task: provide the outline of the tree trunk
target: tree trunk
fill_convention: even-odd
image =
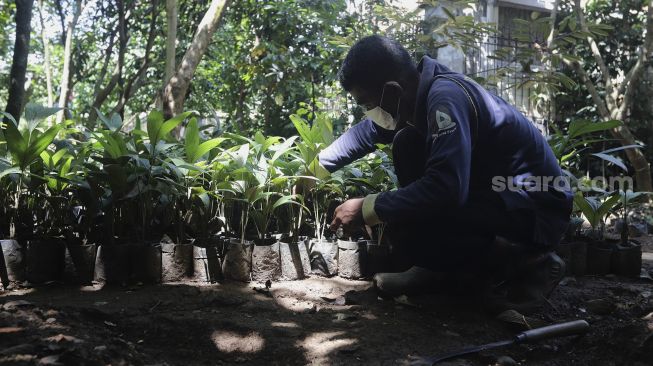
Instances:
[[[163,104],[163,111],[166,118],[171,118],[172,116],[180,114],[183,110],[183,106],[190,83],[196,69],[200,61],[208,46],[213,34],[218,26],[223,10],[228,4],[229,0],[212,0],[210,6],[199,25],[193,39],[186,52],[177,70],[171,78],[164,89]]]
[[[60,44],[65,47],[66,35],[66,18],[65,14],[63,10],[62,0],[57,0],[53,2],[57,13],[58,14],[61,27],[62,31],[61,35]]]
[[[653,192],[653,183],[651,175],[650,165],[642,149],[631,149],[625,149],[626,156],[635,171],[635,187],[631,188],[638,191]],[[635,145],[639,145],[635,137],[625,123],[626,116],[624,115],[617,115],[615,119],[618,119],[625,122],[622,126],[611,130],[611,134],[615,139],[619,140],[622,146]],[[634,88],[638,85],[630,85]]]
[[[115,30],[110,33],[109,44],[105,52],[103,63],[99,74],[95,82],[93,90],[94,100],[89,111],[89,116],[86,123],[86,127],[92,128],[97,118],[97,112],[96,108],[100,107],[102,103],[106,98],[106,95],[104,98],[100,97],[101,93],[108,95],[105,88],[102,87],[107,73],[111,57],[115,43],[115,36],[116,32]],[[113,80],[113,76],[110,82],[110,84]]]
[[[124,120],[124,110],[128,101],[143,83],[143,79],[146,72],[150,66],[151,60],[151,51],[155,42],[157,34],[157,19],[159,12],[159,0],[151,0],[152,12],[149,30],[144,52],[144,55],[141,61],[141,65],[137,71],[129,78],[120,97],[119,101],[112,111],[119,114]]]
[[[650,165],[641,149],[632,149],[625,149],[626,156],[635,171],[635,187],[630,187],[636,191],[653,192],[653,182],[651,178],[651,174]],[[639,144],[628,127],[625,124],[610,131],[612,136],[621,143],[622,146],[633,145],[639,145]]]
[[[175,66],[177,31],[177,20],[178,16],[177,5],[177,0],[166,0],[167,33],[166,46],[166,56],[164,86],[165,87],[175,72]]]
[[[124,4],[123,0],[117,0],[116,4],[118,12],[118,25],[117,29],[119,46],[118,47],[117,63],[113,73],[107,85],[96,93],[92,104],[87,123],[89,127],[93,126],[97,118],[97,111],[113,91],[117,85],[122,84],[122,76],[127,45],[128,40],[126,26],[127,22]],[[109,57],[112,51],[113,42],[109,48],[105,57]],[[111,38],[113,41],[113,33]]]
[[[29,50],[30,36],[31,30],[30,26],[33,6],[33,0],[16,0],[16,34],[12,64],[10,72],[10,84],[7,105],[5,111],[14,117],[18,123],[25,96],[25,89],[26,73]]]
[[[556,26],[556,23],[558,15],[558,9],[560,5],[560,0],[555,0],[553,6],[550,17],[551,19],[551,29],[547,38],[547,49],[551,49],[553,45],[554,40],[558,34],[558,30]],[[547,88],[548,100],[548,124],[555,123],[557,115],[557,108],[555,98],[555,92],[552,87],[548,86]],[[554,70],[552,61],[552,57],[548,56],[547,67],[550,73]]]
[[[61,82],[61,89],[59,99],[59,107],[66,108],[67,106],[67,102],[71,93],[70,89],[71,83],[71,75],[72,53],[74,30],[82,10],[82,0],[75,0],[72,18],[67,22],[64,51],[64,59]],[[66,113],[67,112],[63,109],[57,114],[57,118],[56,122],[59,124],[63,122]]]
[[[52,85],[52,76],[50,62],[49,42],[48,41],[45,30],[45,23],[43,17],[43,0],[39,0],[38,7],[39,14],[41,27],[41,36],[43,44],[44,53],[44,57],[46,80],[48,107],[52,107],[54,104],[54,97]]]
[[[603,120],[610,120],[614,119],[622,121],[622,126],[611,130],[612,136],[624,146],[637,144],[637,141],[626,124],[627,112],[632,102],[632,97],[638,85],[645,66],[648,62],[650,52],[653,45],[653,0],[647,0],[648,9],[646,23],[646,35],[635,64],[626,74],[618,87],[612,81],[609,71],[596,43],[591,36],[587,37],[591,52],[596,61],[602,79],[605,84],[605,94],[603,98],[579,62],[572,63],[590,93],[599,113]],[[653,184],[650,165],[641,149],[626,149],[625,152],[628,159],[635,171],[635,184],[638,191],[653,192]],[[574,0],[577,19],[582,30],[589,34],[589,29],[586,23],[585,16],[580,0]]]
[[[120,46],[120,51],[118,57],[118,80],[117,82],[121,92],[124,90],[124,75],[125,57],[129,36],[128,38],[127,20],[126,15],[128,10],[125,6],[125,0],[115,0],[118,7],[119,20],[118,25],[119,42]]]

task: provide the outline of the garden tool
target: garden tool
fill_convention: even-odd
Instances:
[[[519,333],[512,339],[500,341],[479,346],[474,346],[462,349],[452,352],[432,357],[418,357],[410,364],[414,366],[423,365],[433,365],[442,361],[447,360],[461,356],[476,353],[487,350],[515,344],[530,343],[552,338],[584,334],[589,328],[589,324],[584,320],[577,320],[568,322],[532,329]]]

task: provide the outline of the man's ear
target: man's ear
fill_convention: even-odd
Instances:
[[[400,102],[403,95],[403,89],[399,83],[395,81],[389,81],[384,84],[383,89],[382,98],[381,102],[380,107],[392,115],[393,118],[397,118],[399,111]]]

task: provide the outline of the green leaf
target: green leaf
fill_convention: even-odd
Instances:
[[[610,149],[605,150],[600,153],[602,153],[606,154],[624,150],[634,148],[643,148],[643,146],[635,144],[631,144],[633,145],[628,145]]]
[[[264,147],[266,139],[265,138],[261,132],[260,130],[257,130],[254,137],[254,141],[258,144]]]
[[[600,158],[603,160],[613,164],[617,166],[626,172],[628,172],[628,169],[621,159],[618,158],[614,156],[602,153],[593,153],[592,155]]]
[[[154,144],[156,143],[151,141],[156,141],[157,132],[161,129],[160,128],[164,121],[164,117],[162,111],[154,110],[149,113],[147,117],[147,125],[146,125],[148,136],[151,142]]]
[[[319,163],[319,159],[315,158],[311,164],[309,166],[310,173],[314,176],[319,179],[326,179],[330,177],[330,173]]]
[[[208,153],[215,148],[219,146],[222,142],[226,140],[225,138],[213,138],[213,139],[205,141],[206,142],[201,143],[197,149],[195,154],[193,157],[193,162],[197,161],[198,160],[203,156]]]
[[[183,113],[168,120],[162,123],[155,123],[155,125],[151,130],[149,124],[149,118],[148,121],[148,134],[150,138],[150,143],[154,146],[176,127],[183,122],[186,118],[195,112],[189,111]]]
[[[617,120],[613,120],[600,122],[593,122],[586,120],[576,120],[571,122],[569,127],[568,134],[570,138],[576,138],[583,135],[595,132],[604,131],[612,129],[621,126],[622,122]]]
[[[233,156],[232,154],[234,162],[240,167],[244,167],[247,162],[249,155],[250,148],[249,144],[243,144]]]
[[[190,163],[194,163],[197,159],[195,157],[200,143],[200,139],[199,130],[196,118],[191,118],[191,119],[186,127],[185,134],[185,148],[186,158]]]
[[[103,114],[100,110],[96,108],[96,109],[98,116],[103,123],[109,130],[114,131],[118,131],[122,128],[123,122],[119,114],[117,113],[113,113],[113,115],[109,118]]]
[[[580,209],[583,214],[594,228],[597,226],[596,217],[596,206],[590,203],[593,202],[585,198],[580,191],[575,194],[574,199],[574,204]]]
[[[0,115],[1,115],[13,122],[15,126],[16,125],[17,126],[18,124],[14,117],[10,114],[3,111],[0,111]]]
[[[16,167],[13,167],[0,171],[0,178],[1,178],[9,174],[16,174],[21,173],[21,172],[20,168]]]
[[[12,116],[4,112],[1,113],[11,121],[5,125],[4,133],[7,144],[8,149],[12,156],[15,164],[19,165],[23,158],[28,148],[28,139],[22,135],[17,126],[16,121]]]
[[[298,203],[294,201],[294,197],[291,195],[286,195],[288,196],[283,196],[278,199],[273,205],[272,208],[273,210],[281,206],[288,204],[296,203]]]
[[[200,200],[205,208],[209,208],[210,206],[210,198],[208,194],[206,193],[200,193],[202,194],[198,194],[197,196]]]
[[[597,211],[598,216],[602,220],[606,215],[610,213],[611,210],[619,203],[621,199],[620,195],[614,194],[616,195],[613,195],[602,203],[599,207]]]
[[[297,136],[292,136],[277,146],[277,149],[270,160],[271,163],[273,164],[278,158],[284,154],[289,150],[290,150],[293,144],[297,138]]]
[[[51,159],[53,165],[57,165],[60,160],[64,155],[68,153],[68,150],[65,148],[63,148],[59,150],[54,154],[53,154]]]
[[[448,9],[446,7],[442,7],[443,12],[444,11],[448,18],[449,18],[454,21],[456,20],[456,18],[452,12]]]
[[[33,131],[42,121],[61,110],[63,108],[55,107],[48,107],[32,103],[28,103],[25,107],[24,117],[26,121],[29,131]]]
[[[129,154],[126,141],[124,139],[122,134],[118,132],[100,131],[101,136],[97,135],[98,141],[103,147],[106,154],[112,158],[116,159],[122,156],[125,156]]]
[[[306,142],[314,142],[311,137],[311,129],[307,122],[302,118],[298,116],[293,114],[290,118],[298,133],[302,139]]]
[[[31,142],[29,147],[24,156],[24,158],[21,162],[21,166],[24,170],[28,166],[32,164],[36,159],[40,157],[41,152],[45,150],[53,141],[57,134],[61,128],[60,126],[53,126],[41,135]]]
[[[569,19],[569,27],[572,32],[576,30],[577,26],[576,18],[573,17]]]
[[[42,151],[44,152],[41,152],[40,156],[45,164],[45,166],[51,169],[53,166],[52,157],[50,153],[46,150]]]

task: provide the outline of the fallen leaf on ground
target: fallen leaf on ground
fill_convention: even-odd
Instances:
[[[321,299],[331,304],[336,305],[342,306],[346,304],[346,299],[344,296],[340,296],[335,298],[333,298],[322,296]]]
[[[497,315],[496,319],[509,324],[517,326],[521,330],[526,330],[536,328],[547,325],[547,323],[542,320],[536,318],[528,317],[522,314],[515,310],[507,310]]]
[[[84,341],[78,338],[71,336],[63,334],[60,334],[46,338],[45,339],[46,341],[57,342],[57,343],[62,342],[83,343]]]
[[[63,364],[59,362],[60,355],[50,355],[52,356],[47,356],[40,359],[38,364],[41,365],[61,365]]]
[[[21,307],[29,307],[34,306],[31,302],[24,300],[16,300],[7,302],[3,305],[3,309],[6,310],[12,310]]]
[[[24,328],[18,327],[1,327],[0,330],[0,334],[5,334],[16,333],[20,332],[24,330]]]

